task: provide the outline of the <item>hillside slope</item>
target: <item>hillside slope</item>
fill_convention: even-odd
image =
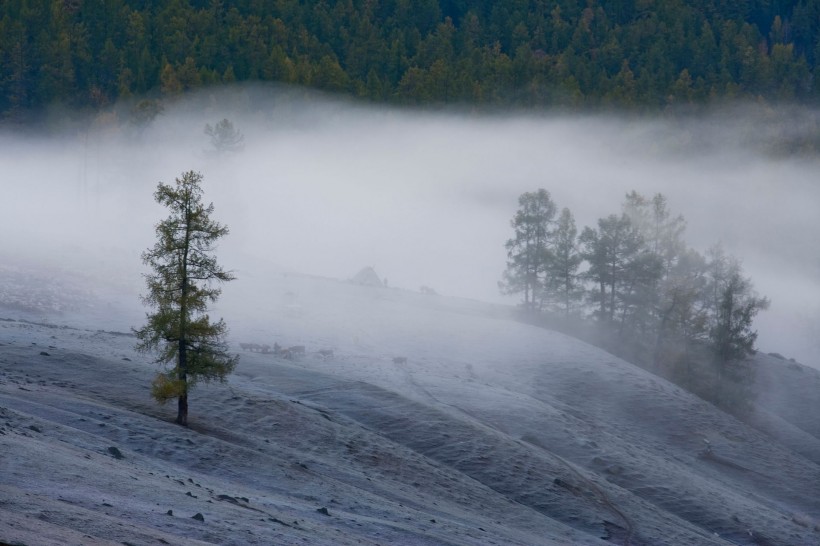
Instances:
[[[784,410],[768,412],[771,422],[789,423],[804,449],[796,449],[740,422],[674,386],[604,352],[569,337],[510,321],[503,307],[296,275],[271,277],[265,294],[226,294],[225,314],[235,343],[304,345],[307,353],[289,359],[247,350],[229,383],[197,387],[191,399],[190,430],[173,425],[173,408],[154,406],[147,393],[155,367],[133,351],[132,337],[98,330],[91,314],[59,316],[66,327],[17,320],[0,321],[0,537],[0,541],[28,544],[186,543],[257,544],[812,544],[820,543],[820,502],[811,486],[820,480],[820,466],[813,454],[817,421],[807,417],[801,427]],[[21,314],[7,309],[2,313],[13,320]]]

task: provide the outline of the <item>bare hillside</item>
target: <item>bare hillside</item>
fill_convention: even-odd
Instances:
[[[571,337],[513,322],[501,306],[296,275],[270,277],[265,293],[226,292],[222,313],[232,328],[232,342],[243,358],[227,384],[199,385],[192,395],[189,430],[173,424],[173,408],[155,406],[148,393],[155,366],[133,351],[134,338],[114,331],[140,314],[114,305],[79,305],[69,309],[4,307],[0,331],[0,542],[19,544],[630,544],[745,544],[820,545],[820,501],[814,487],[820,480],[819,414],[798,410],[818,378],[814,371],[768,356],[760,380],[762,409],[755,427],[748,426],[663,380]],[[242,350],[241,346],[304,346],[290,355]]]

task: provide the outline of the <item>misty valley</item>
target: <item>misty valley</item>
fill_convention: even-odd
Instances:
[[[0,130],[0,258],[0,542],[12,544],[443,544],[820,545],[820,391],[818,258],[816,254],[817,156],[807,148],[818,117],[811,109],[741,105],[656,116],[406,109],[356,103],[285,87],[238,85],[205,89],[169,100],[129,99],[90,115],[73,114],[49,129]]]

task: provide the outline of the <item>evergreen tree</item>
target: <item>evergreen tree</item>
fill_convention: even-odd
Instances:
[[[673,266],[662,281],[657,306],[657,323],[653,361],[653,367],[657,372],[672,377],[677,383],[694,392],[704,390],[696,388],[698,381],[702,379],[694,348],[703,344],[708,333],[708,320],[709,316],[705,298],[707,292],[706,261],[698,252],[690,249],[681,253]]]
[[[754,380],[754,371],[747,358],[755,353],[754,344],[757,338],[757,332],[752,329],[753,319],[759,311],[768,308],[769,300],[758,296],[755,292],[750,279],[743,277],[739,263],[735,260],[728,259],[719,269],[727,274],[722,278],[715,280],[718,300],[709,335],[709,339],[714,358],[715,376],[712,397],[714,403],[731,411],[743,414],[749,411],[752,401],[750,388]]]
[[[234,280],[233,276],[218,265],[213,253],[217,240],[228,234],[228,228],[212,220],[213,204],[206,206],[202,204],[201,174],[189,170],[176,180],[176,186],[159,183],[154,196],[156,201],[170,210],[170,216],[156,225],[157,243],[142,254],[143,261],[152,271],[145,275],[148,291],[142,301],[155,310],[147,315],[147,324],[135,332],[138,339],[137,350],[156,353],[156,362],[165,365],[173,362],[173,368],[157,375],[153,383],[152,395],[160,404],[177,397],[178,403],[177,424],[188,426],[188,391],[199,381],[224,380],[237,364],[238,356],[229,355],[225,341],[226,325],[222,319],[213,323],[207,313],[208,304],[216,301],[222,290],[214,284]]]
[[[218,154],[229,152],[237,152],[244,149],[244,135],[236,129],[231,121],[225,118],[213,126],[207,123],[204,129],[204,133],[210,137],[210,141],[214,151]]]
[[[514,237],[506,242],[508,258],[507,267],[500,285],[502,292],[510,294],[523,293],[523,304],[526,309],[535,310],[539,304],[539,296],[543,285],[549,253],[549,240],[556,211],[556,207],[548,191],[542,188],[534,192],[526,192],[519,197],[519,209],[511,221],[511,226],[514,230]]]
[[[636,226],[626,214],[613,215],[598,220],[598,229],[586,227],[580,237],[582,248],[582,255],[590,264],[585,276],[597,286],[590,293],[590,300],[598,306],[596,313],[598,320],[614,325],[617,317],[623,321],[633,303],[632,297],[638,285],[645,277],[654,275],[654,264],[646,257],[644,240]]]
[[[574,312],[581,299],[583,292],[578,271],[582,261],[578,246],[578,232],[573,215],[568,208],[564,208],[557,221],[552,237],[553,244],[546,268],[546,280],[544,290],[545,295],[549,297],[553,308],[568,317]]]
[[[667,204],[667,199],[663,194],[657,193],[650,199],[633,190],[627,194],[623,206],[623,211],[630,219],[639,231],[645,242],[648,250],[662,260],[665,273],[673,266],[679,254],[685,250],[685,245],[682,238],[686,225],[684,218],[680,215],[672,216]]]
[[[682,238],[686,223],[682,216],[673,216],[669,210],[665,196],[659,193],[650,199],[634,191],[627,194],[622,209],[624,214],[629,217],[644,241],[644,247],[641,259],[643,270],[633,269],[641,275],[633,286],[634,294],[633,328],[643,329],[642,334],[647,334],[654,329],[658,338],[665,335],[664,328],[668,327],[665,305],[671,301],[673,306],[677,306],[682,296],[679,285],[670,278],[681,255],[686,248]],[[672,290],[674,294],[667,294],[666,290]]]

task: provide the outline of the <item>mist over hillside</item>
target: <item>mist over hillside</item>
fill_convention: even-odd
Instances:
[[[133,321],[139,322],[140,252],[153,242],[153,225],[163,214],[151,197],[157,181],[170,182],[186,169],[202,171],[207,199],[215,203],[217,217],[232,229],[218,251],[224,264],[238,274],[236,285],[263,291],[266,274],[293,271],[346,279],[368,264],[393,286],[416,290],[423,284],[445,294],[497,302],[516,302],[500,295],[497,286],[506,258],[503,244],[510,235],[509,224],[519,193],[547,187],[558,205],[572,209],[580,227],[616,210],[627,191],[666,194],[671,210],[687,218],[687,240],[701,252],[718,241],[739,258],[761,293],[772,299],[771,309],[758,317],[759,347],[817,366],[817,320],[820,315],[820,293],[816,287],[820,264],[812,251],[819,189],[814,182],[817,162],[813,157],[776,153],[778,144],[800,135],[815,113],[737,107],[694,118],[654,118],[555,114],[491,116],[372,108],[311,96],[294,89],[249,87],[213,90],[164,104],[164,111],[150,123],[139,127],[129,122],[130,104],[48,135],[3,133],[0,160],[3,169],[0,229],[9,234],[0,244],[8,266],[44,267],[126,287],[134,296]],[[245,149],[234,153],[215,153],[203,127],[226,118],[244,135]],[[235,298],[230,285],[220,305],[238,317],[248,304]],[[772,119],[796,121],[773,127]]]
[[[525,2],[440,0],[192,2],[3,0],[0,11],[0,545],[194,544],[441,545],[807,546],[820,544],[820,257],[817,252],[820,150],[819,74],[820,0],[721,2]],[[200,172],[206,205],[190,244],[191,208],[170,201],[198,196]],[[197,283],[214,278],[231,281],[213,292]],[[188,181],[188,195],[166,187],[180,176]],[[156,361],[150,352],[158,340],[170,348]]]

